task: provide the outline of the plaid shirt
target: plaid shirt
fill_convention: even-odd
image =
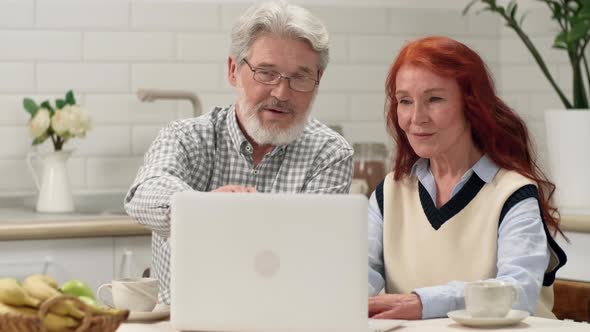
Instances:
[[[351,184],[353,150],[345,139],[315,119],[309,121],[301,137],[290,144],[275,147],[257,166],[253,167],[252,147],[238,127],[234,106],[215,108],[210,112],[200,117],[176,121],[163,128],[145,155],[144,162],[125,199],[125,208],[128,214],[152,231],[152,275],[160,281],[160,301],[169,304],[170,300],[170,241],[170,198],[173,193],[188,190],[207,192],[225,185],[234,184],[255,187],[258,192],[339,193],[348,193]]]

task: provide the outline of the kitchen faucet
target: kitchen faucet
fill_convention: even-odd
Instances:
[[[190,91],[182,90],[172,90],[150,89],[137,89],[137,95],[140,101],[148,102],[152,102],[158,99],[166,99],[189,100],[193,107],[193,116],[196,117],[200,115],[202,107],[199,99],[196,94]]]

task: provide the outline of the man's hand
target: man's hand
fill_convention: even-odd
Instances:
[[[244,193],[255,193],[256,189],[253,187],[249,187],[238,185],[226,185],[211,191],[214,192],[225,192]]]
[[[369,315],[370,318],[379,319],[393,319],[418,320],[422,318],[422,302],[417,294],[412,293],[410,294],[385,294],[369,297],[368,303]]]

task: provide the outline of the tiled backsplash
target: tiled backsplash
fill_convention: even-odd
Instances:
[[[125,190],[131,183],[145,151],[161,127],[171,120],[190,116],[192,108],[187,101],[157,101],[153,103],[140,103],[135,95],[138,88],[170,88],[196,91],[205,108],[233,103],[233,93],[226,80],[226,68],[229,45],[229,30],[236,17],[247,7],[246,3],[178,0],[0,0],[0,195],[34,192],[34,185],[25,165],[25,156],[31,149],[26,124],[28,117],[21,104],[24,95],[37,99],[55,98],[73,88],[79,100],[92,115],[94,126],[86,138],[73,140],[65,146],[76,150],[68,165],[74,189],[80,191],[105,190]],[[367,141],[389,142],[383,122],[384,83],[389,65],[404,41],[428,34],[450,35],[477,49],[490,65],[502,96],[526,119],[544,157],[543,108],[560,107],[559,101],[520,41],[494,16],[489,14],[461,16],[463,1],[429,1],[439,8],[419,7],[419,1],[364,2],[359,0],[352,6],[334,1],[318,1],[306,6],[324,20],[332,36],[331,59],[313,110],[315,116],[326,123],[342,125],[346,138],[352,142]],[[529,12],[526,28],[546,55],[560,82],[566,81],[567,60],[562,52],[549,50],[554,33],[547,26],[549,13],[544,7]]]

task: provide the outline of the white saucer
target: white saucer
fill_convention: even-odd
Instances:
[[[478,327],[493,326],[499,327],[500,326],[506,326],[513,325],[518,323],[530,315],[528,312],[519,310],[512,310],[508,313],[506,317],[495,318],[481,317],[473,317],[465,310],[456,310],[456,311],[447,312],[447,316],[457,322],[463,325],[470,326]]]
[[[153,311],[149,312],[130,311],[129,317],[128,317],[127,321],[131,322],[150,321],[162,320],[168,318],[170,314],[170,306],[163,304],[157,304]]]

